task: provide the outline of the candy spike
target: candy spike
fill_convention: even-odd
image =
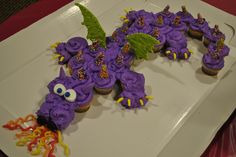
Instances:
[[[63,55],[60,59],[60,63],[61,62],[65,59]]]
[[[49,47],[53,48],[56,48],[60,43],[61,42],[56,42]]]
[[[131,105],[131,100],[129,98],[127,101],[128,106],[130,107]]]
[[[123,20],[127,19],[126,16],[120,16],[120,19]]]
[[[68,157],[69,157],[69,153],[70,155],[69,150],[69,149],[67,145],[63,143],[62,138],[61,132],[59,131],[57,131],[58,136],[58,140],[59,144],[63,147],[65,156]]]
[[[167,51],[166,52],[167,55],[171,53],[171,51],[169,50]]]
[[[193,53],[193,51],[191,50],[188,51],[191,53]]]
[[[54,54],[51,60],[55,60],[60,57],[62,56],[59,54]]]
[[[127,19],[125,19],[124,22],[127,23],[130,21]]]
[[[142,99],[139,100],[141,106],[144,106],[144,103]]]
[[[124,12],[127,13],[129,12],[129,9],[124,9]]]
[[[184,58],[187,59],[188,58],[188,54],[186,53],[184,53]]]
[[[145,96],[146,99],[151,100],[153,99],[153,96]]]
[[[175,61],[177,58],[176,53],[173,53],[173,57]]]
[[[122,97],[120,98],[115,102],[119,103],[123,101],[125,99]]]

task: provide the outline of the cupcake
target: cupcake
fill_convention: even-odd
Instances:
[[[97,72],[93,73],[93,79],[95,84],[94,87],[95,91],[100,94],[109,94],[111,92],[116,81],[115,73],[113,71],[109,70],[105,64],[103,64],[99,72]]]
[[[170,22],[173,21],[176,15],[173,13],[169,11],[170,7],[168,4],[167,6],[163,9],[164,10],[157,14],[161,14],[159,15],[164,16],[162,17],[168,21],[168,24],[172,23]]]
[[[78,55],[76,55],[70,59],[67,65],[67,66],[69,70],[70,75],[72,75],[73,72],[83,67],[85,69],[89,68],[88,67],[87,63],[92,60],[92,57],[89,55],[85,53],[86,49],[85,50],[81,50],[76,54]]]
[[[88,71],[87,71],[83,68],[78,69],[80,70],[75,71],[72,75],[73,78],[78,80],[76,86],[75,90],[77,91],[78,97],[77,101],[79,105],[79,107],[74,110],[77,112],[83,112],[87,111],[90,107],[90,103],[93,97],[93,92],[94,82],[91,76]]]
[[[209,28],[209,30],[204,33],[204,38],[203,43],[207,48],[209,44],[212,43],[216,43],[220,38],[224,38],[225,40],[225,35],[220,31],[218,25],[215,25],[214,28]]]
[[[58,64],[63,65],[63,64],[67,64],[70,59],[71,59],[72,55],[67,51],[66,47],[66,43],[59,43],[56,48],[56,55],[58,56],[56,56],[58,59]]]
[[[187,11],[185,6],[182,6],[182,11],[177,12],[176,15],[180,17],[181,21],[184,22],[188,27],[189,25],[194,19],[192,15]]]
[[[167,22],[164,22],[163,16],[158,14],[159,15],[155,15],[154,21],[150,24],[154,27],[157,27],[160,31],[161,33],[165,35],[172,31],[174,29],[167,24],[165,23]]]
[[[222,39],[217,42],[216,46],[209,45],[208,49],[208,53],[204,54],[202,61],[202,71],[208,75],[213,76],[217,75],[220,70],[224,67],[224,57],[228,55],[229,53],[229,48],[225,45],[224,44],[223,39]]]
[[[206,32],[209,28],[208,24],[204,18],[202,18],[202,17],[199,13],[197,19],[194,19],[190,24],[189,28],[189,32],[188,32],[190,36],[197,39],[202,40],[202,39],[204,32]]]
[[[94,43],[93,41],[91,45],[89,45],[89,49],[87,50],[89,50],[87,54],[89,54],[92,58],[96,58],[97,55],[101,52],[105,52],[105,48],[101,47],[99,42],[98,41],[94,41]]]
[[[129,67],[133,64],[135,55],[134,54],[130,49],[130,46],[127,42],[121,49],[121,54],[125,57],[123,58],[124,64],[128,67]]]
[[[133,92],[141,90],[144,90],[144,85],[145,79],[143,74],[132,71],[129,69],[125,69],[118,77],[118,79],[121,83],[122,89],[128,91]]]
[[[181,17],[180,16],[176,16],[172,23],[171,24],[171,28],[172,26],[173,30],[183,32],[183,33],[187,32],[188,28],[185,23],[181,21]]]
[[[128,30],[128,34],[141,33],[149,34],[147,33],[151,32],[152,28],[147,21],[143,16],[139,17],[135,20],[135,21],[130,27]]]
[[[114,72],[115,72],[115,74],[122,72],[126,67],[124,63],[124,56],[121,54],[119,54],[115,59],[108,63],[108,69]]]
[[[76,37],[72,38],[68,40],[66,46],[65,45],[66,50],[73,56],[76,55],[79,51],[83,50],[88,47],[88,45],[87,40],[81,37]]]
[[[156,44],[154,47],[154,51],[155,53],[160,52],[160,51],[164,46],[166,42],[166,36],[165,35],[160,33],[159,29],[156,27],[154,27],[152,32],[149,34],[156,38],[159,42],[159,44]]]
[[[105,62],[105,57],[104,52],[100,52],[96,57],[96,58],[91,60],[88,64],[89,70],[93,73],[94,72],[98,72],[100,70],[102,66]]]

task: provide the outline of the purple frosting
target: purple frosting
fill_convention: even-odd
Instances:
[[[178,55],[178,59],[184,59],[184,60],[188,59],[191,55],[191,54],[188,49],[189,48],[184,48],[180,50]]]
[[[139,90],[135,92],[132,92],[124,90],[119,96],[120,97],[124,98],[121,103],[121,104],[127,108],[131,109],[134,108],[140,108],[147,103],[147,99],[145,97],[146,95],[144,91],[143,90]],[[128,106],[128,98],[130,101],[130,106]],[[144,101],[143,102],[143,105],[140,104],[140,100]]]
[[[66,47],[67,44],[65,43],[62,43],[58,44],[56,48],[56,52],[62,56],[60,57],[59,56],[58,63],[62,65],[67,63],[72,56],[70,54],[67,50]],[[61,61],[60,62],[60,58],[63,57],[65,58]]]
[[[192,15],[188,12],[186,12],[180,11],[175,14],[180,17],[181,17],[181,21],[187,24],[190,24],[194,19]]]
[[[88,67],[87,63],[91,61],[92,59],[93,58],[89,55],[85,53],[83,53],[81,57],[82,58],[78,58],[78,56],[76,55],[69,60],[68,65],[73,71],[75,71],[83,67],[85,69],[89,68]]]
[[[224,58],[218,57],[213,57],[213,54],[211,53],[208,53],[204,54],[202,61],[203,63],[207,68],[214,69],[218,70],[223,68],[224,66]]]
[[[218,56],[221,58],[222,58],[229,55],[229,52],[230,50],[228,46],[224,45],[223,47],[219,52]],[[217,45],[213,43],[208,46],[208,51],[209,53],[213,53],[217,51]]]
[[[50,93],[47,95],[44,102],[39,109],[36,114],[42,119],[43,117],[46,126],[54,126],[54,129],[61,130],[65,129],[71,122],[74,118],[74,110],[79,107],[82,103],[81,102],[82,98],[84,102],[84,98],[81,93],[89,93],[88,90],[85,92],[80,88],[77,88],[80,83],[78,80],[71,77],[66,76],[64,70],[61,68],[59,77],[58,77],[49,83],[48,88]],[[63,85],[66,91],[60,95],[57,93],[55,93],[55,88],[57,88],[56,86],[60,84]],[[65,95],[69,89],[74,91],[76,93],[75,98],[74,100],[69,101],[68,97],[73,96],[70,94],[66,96],[67,95]],[[60,90],[59,87],[56,91],[57,92],[62,92],[62,88],[60,86]],[[90,87],[90,88],[92,92],[92,87]]]
[[[171,47],[173,47],[179,49],[186,48],[187,46],[187,40],[183,33],[182,33],[179,31],[172,31],[171,33],[167,34],[167,39],[166,37],[167,44]]]
[[[145,82],[144,75],[130,70],[126,70],[119,76],[119,80],[120,80],[122,85],[123,85],[124,90],[128,91],[129,92],[133,92],[144,91],[144,86]]]
[[[209,26],[207,22],[206,23],[205,19],[203,23],[199,23],[198,19],[194,19],[190,24],[189,28],[190,27],[193,31],[194,30],[205,33],[205,31],[206,33],[208,29],[209,31]]]
[[[79,51],[84,49],[84,48],[88,47],[88,45],[87,40],[81,37],[76,37],[72,38],[68,40],[66,45],[66,49],[72,56],[76,55]]]
[[[172,47],[168,47],[166,50],[166,54],[168,58],[168,59],[173,60],[180,58],[179,57],[179,49]],[[175,56],[177,57],[174,57]]]
[[[174,24],[172,21],[171,26],[173,29],[173,30],[178,31],[185,31],[185,33],[188,29],[188,28],[184,22],[180,21],[180,23],[178,24]]]
[[[210,40],[210,42],[216,43],[219,39],[224,38],[225,40],[225,36],[221,31],[215,32],[215,29],[213,28],[209,28],[208,31],[205,31],[204,36],[206,38],[209,40]]]
[[[113,87],[116,81],[115,73],[112,71],[108,69],[108,71],[109,77],[107,78],[101,78],[100,76],[100,72],[97,72],[93,73],[93,79],[95,83],[95,87],[97,88],[108,89]]]

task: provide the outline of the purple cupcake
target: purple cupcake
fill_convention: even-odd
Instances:
[[[151,33],[149,34],[156,38],[159,42],[159,44],[156,44],[154,47],[154,51],[155,53],[160,52],[160,51],[164,46],[166,42],[166,36],[159,31],[158,27],[154,27]]]
[[[203,43],[206,47],[211,43],[216,43],[220,38],[224,38],[225,40],[225,35],[219,30],[219,26],[217,25],[215,25],[214,28],[209,28],[209,30],[204,33],[204,39]]]
[[[101,67],[100,71],[96,72],[93,73],[93,80],[95,84],[94,87],[95,91],[100,94],[109,94],[111,92],[116,81],[115,73],[113,71],[109,70],[105,64],[104,63]]]
[[[126,67],[124,63],[124,56],[121,54],[119,54],[116,58],[108,63],[108,69],[116,73],[116,74],[122,72]]]
[[[169,25],[171,22],[172,21],[173,21],[176,15],[173,13],[169,11],[170,7],[168,4],[164,9],[164,10],[157,14],[161,14],[159,15],[163,16],[164,19],[167,19]]]
[[[167,34],[173,30],[173,28],[169,26],[169,25],[165,23],[162,15],[156,15],[154,21],[150,24],[154,27],[157,27],[160,31],[161,33],[166,35]]]
[[[89,68],[88,67],[87,63],[92,60],[92,57],[86,53],[86,48],[85,50],[81,50],[76,54],[78,55],[76,55],[70,59],[67,65],[69,70],[69,74],[70,72],[71,76],[73,72],[83,67],[85,69]],[[87,50],[88,52],[88,49]]]
[[[81,37],[75,37],[73,38],[72,38],[68,40],[66,45],[66,49],[72,56],[76,55],[79,51],[83,50],[88,47],[88,45],[87,40]]]
[[[214,76],[218,74],[218,73],[224,66],[224,57],[228,55],[230,50],[229,50],[228,46],[224,45],[224,39],[222,38],[216,42],[218,43],[216,44],[210,44],[208,48],[208,53],[204,54],[202,61],[202,71],[208,75]]]
[[[182,11],[177,12],[176,15],[180,17],[181,21],[184,22],[188,27],[189,25],[194,19],[192,15],[187,11],[185,6],[182,6]]]
[[[129,67],[133,64],[135,55],[134,54],[130,49],[130,45],[127,43],[121,48],[121,52],[120,52],[123,56],[123,61],[126,66]]]
[[[202,40],[203,35],[208,29],[209,31],[209,27],[208,24],[204,18],[202,18],[202,17],[199,13],[197,19],[194,19],[190,24],[189,28],[189,32],[188,32],[190,36],[197,39]]]
[[[181,21],[181,17],[180,16],[176,16],[172,23],[171,24],[171,28],[172,26],[173,30],[183,32],[183,33],[187,32],[188,28],[185,23]]]
[[[144,33],[148,34],[152,29],[148,22],[147,21],[143,16],[139,17],[135,20],[135,21],[130,27],[128,30],[128,34],[140,33]]]
[[[67,51],[66,46],[68,44],[64,43],[59,43],[61,44],[58,44],[56,48],[56,52],[59,56],[58,60],[58,64],[62,65],[65,64],[71,59],[72,55]]]

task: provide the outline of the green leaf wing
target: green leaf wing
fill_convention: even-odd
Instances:
[[[145,58],[143,59],[147,59],[147,55],[148,53],[152,53],[156,44],[160,44],[160,41],[150,35],[142,33],[136,33],[127,36],[127,39],[131,47],[131,49],[133,49],[136,56],[136,58],[140,59]]]
[[[106,46],[106,35],[100,24],[98,20],[87,8],[82,5],[78,3],[74,4],[79,7],[82,13],[84,20],[81,24],[86,26],[88,31],[87,35],[87,39],[90,39],[92,42],[97,41],[101,44],[101,46],[105,48]]]

